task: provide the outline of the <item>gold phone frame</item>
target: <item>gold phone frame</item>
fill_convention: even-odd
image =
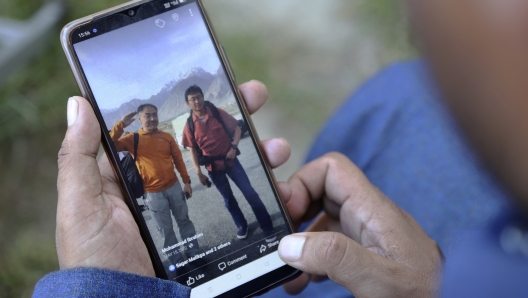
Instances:
[[[132,0],[132,1],[107,9],[73,21],[67,24],[61,31],[60,40],[69,64],[83,97],[87,99],[92,106],[98,119],[99,123],[104,123],[100,111],[96,107],[95,100],[74,50],[71,38],[72,33],[78,28],[100,19],[156,0]],[[109,145],[112,141],[102,128],[102,144],[120,184],[123,193],[126,194],[126,203],[131,210],[135,220],[139,227],[143,239],[148,249],[157,276],[161,278],[168,279],[151,236],[137,204],[133,198],[132,192],[125,184],[126,177],[121,172],[118,165],[119,161],[116,154],[112,150]],[[255,143],[259,144],[260,140],[254,126],[247,108],[244,98],[237,87],[235,76],[223,47],[220,43],[201,0],[195,0],[204,16],[205,23],[211,35],[215,47],[219,54],[222,65],[227,71],[227,75],[230,84],[236,95],[236,99],[240,107],[247,124],[249,132]],[[278,202],[290,231],[295,231],[290,215],[278,188],[276,179],[268,160],[261,148],[257,145],[255,147],[263,163],[266,174],[272,183],[271,184],[274,194],[278,198]],[[250,296],[269,289],[274,286],[296,277],[302,273],[298,270],[292,274],[262,289],[257,290],[249,295]],[[279,268],[267,274],[269,274],[280,269]],[[227,293],[234,292],[235,288]]]

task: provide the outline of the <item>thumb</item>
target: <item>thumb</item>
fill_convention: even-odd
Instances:
[[[68,128],[58,156],[58,165],[59,171],[57,185],[59,197],[57,218],[78,221],[80,217],[84,218],[89,214],[93,213],[93,206],[95,198],[102,192],[102,186],[100,173],[96,158],[99,148],[101,135],[100,126],[90,105],[84,98],[78,97],[71,97],[68,102]],[[59,225],[63,221],[57,221]]]
[[[331,279],[337,283],[344,286],[355,295],[361,295],[362,289],[368,284],[380,281],[379,275],[382,271],[390,269],[390,265],[382,258],[341,233],[331,232],[315,232],[313,233],[300,233],[284,237],[279,244],[278,252],[281,259],[289,265],[307,273],[323,276],[327,275]]]

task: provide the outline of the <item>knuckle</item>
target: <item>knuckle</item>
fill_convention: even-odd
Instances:
[[[331,152],[326,154],[322,157],[325,162],[330,165],[334,164],[338,164],[341,163],[341,162],[344,157],[341,153],[335,152]]]
[[[59,194],[63,187],[67,185],[66,181],[74,169],[73,160],[73,155],[70,149],[69,143],[67,139],[65,139],[62,144],[60,149],[58,153],[57,166],[58,164],[58,172],[57,183]]]
[[[334,232],[327,232],[322,235],[319,242],[318,248],[315,253],[316,253],[316,259],[319,260],[320,266],[327,269],[331,271],[342,264],[346,256],[347,247],[347,243],[341,234]]]
[[[64,169],[69,163],[70,155],[69,144],[67,139],[65,139],[62,144],[60,149],[58,153],[58,161],[57,159],[59,171],[62,169]]]

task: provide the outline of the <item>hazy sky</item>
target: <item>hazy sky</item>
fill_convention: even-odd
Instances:
[[[178,77],[180,73],[185,73],[194,67],[200,67],[211,73],[215,73],[220,65],[219,59],[195,2],[185,6],[102,35],[74,45],[75,49],[98,104],[101,109],[113,109],[134,98],[147,99],[161,90],[165,84]],[[165,21],[165,25],[162,29],[154,23],[159,19]],[[179,14],[176,22],[172,17],[173,13]],[[192,9],[194,17],[188,10]]]

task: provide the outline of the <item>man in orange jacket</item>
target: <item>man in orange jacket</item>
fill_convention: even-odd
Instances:
[[[180,234],[183,240],[196,235],[195,227],[188,215],[188,209],[184,193],[191,197],[192,193],[189,176],[179,148],[173,136],[158,129],[159,120],[157,107],[151,104],[144,104],[139,106],[137,111],[128,114],[118,121],[109,133],[118,151],[125,151],[134,152],[134,134],[128,134],[122,137],[125,128],[135,121],[134,117],[137,115],[142,127],[138,132],[139,140],[137,149],[136,164],[142,178],[146,195],[145,202],[158,225],[164,238],[163,251],[168,257],[172,265],[176,265],[184,260],[180,252],[185,249],[187,257],[191,257],[199,253],[199,247],[196,240],[188,242],[184,245],[179,245],[173,227],[171,215],[171,211],[177,223]],[[178,181],[174,168],[179,172],[184,184],[183,191]],[[174,271],[177,266],[170,266],[169,270]]]

